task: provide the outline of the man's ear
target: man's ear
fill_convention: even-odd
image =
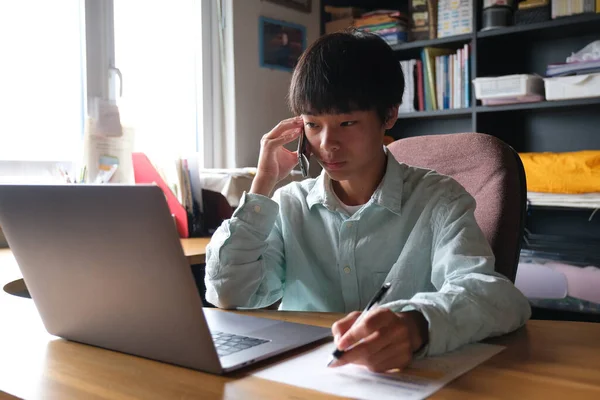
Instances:
[[[391,129],[394,125],[398,117],[399,104],[398,104],[391,107],[389,108],[386,113],[386,119],[384,123],[385,129],[387,130]]]

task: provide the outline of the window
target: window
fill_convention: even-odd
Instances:
[[[49,1],[45,0],[29,0],[25,1],[0,1],[0,53],[2,57],[0,64],[0,160],[38,161],[47,160],[70,160],[80,150],[85,108],[85,80],[84,13],[82,0]]]
[[[192,153],[201,150],[202,126],[202,71],[201,0],[103,0],[63,0],[57,1],[39,0],[15,1],[0,1],[0,51],[3,56],[0,65],[0,173],[6,176],[6,161],[77,161],[82,153],[82,140],[89,94],[108,93],[109,59],[113,59],[123,78],[123,96],[116,100],[122,109],[124,123],[133,123],[135,130],[135,150],[163,156]],[[99,28],[86,33],[86,23],[91,17]],[[34,163],[48,168],[49,163]]]
[[[135,125],[135,149],[152,155],[173,156],[198,151],[198,139],[201,132],[202,88],[200,10],[198,0],[162,0],[158,1],[136,0],[114,0],[114,24],[115,64],[123,76],[123,97],[118,100],[124,120],[130,120]]]

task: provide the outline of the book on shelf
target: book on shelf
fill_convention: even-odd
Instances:
[[[421,53],[421,59],[400,61],[405,79],[405,90],[403,96],[403,103],[398,112],[403,113],[418,111],[429,111],[468,108],[471,102],[470,83],[470,49],[468,43],[465,46],[457,50],[428,47],[424,48]]]
[[[422,60],[416,60],[416,66],[417,88],[417,107],[418,111],[425,111],[424,85],[424,81],[423,66]]]
[[[586,13],[593,13],[598,11],[597,6],[599,2],[598,0],[552,0],[552,18],[554,19],[562,17],[581,14]]]
[[[429,107],[427,111],[464,108],[470,104],[470,86],[469,82],[470,72],[469,67],[470,51],[469,46],[467,43],[464,47],[456,51],[440,48],[424,48],[422,52],[422,57],[426,78],[425,96]]]
[[[415,106],[418,101],[418,95],[417,81],[415,78],[416,60],[411,60],[399,61],[403,73],[405,85],[402,102],[399,108],[399,113],[406,113],[418,111],[418,104],[415,108]]]

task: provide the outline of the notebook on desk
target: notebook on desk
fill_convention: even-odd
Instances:
[[[239,315],[212,309],[203,309],[201,299],[161,188],[155,185],[71,185],[49,186],[27,185],[0,185],[0,221],[33,300],[49,333],[74,341],[213,373],[224,373],[329,336],[332,331],[324,328]]]

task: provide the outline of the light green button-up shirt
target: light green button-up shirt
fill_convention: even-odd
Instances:
[[[495,258],[474,217],[475,201],[455,180],[435,172],[400,164],[387,152],[387,168],[383,180],[368,202],[350,217],[332,192],[330,178],[323,172],[318,178],[292,183],[278,190],[272,198],[245,193],[231,219],[224,222],[214,235],[207,249],[206,299],[221,308],[258,308],[268,306],[281,299],[280,310],[344,312],[361,310],[384,282],[393,284],[380,305],[394,311],[419,310],[429,322],[429,341],[424,354],[440,354],[470,342],[511,331],[525,323],[531,313],[528,301],[512,283],[494,271]]]

